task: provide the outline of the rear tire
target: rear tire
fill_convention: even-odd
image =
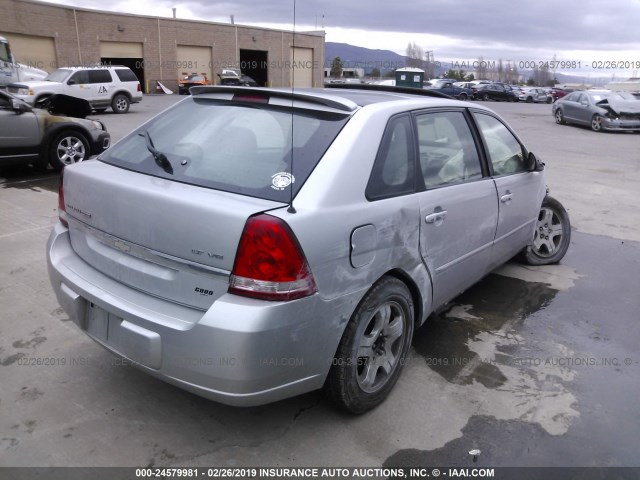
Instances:
[[[482,95],[482,100],[484,101],[488,101],[490,100],[490,96],[486,93]]]
[[[559,262],[565,255],[569,246],[571,238],[571,227],[569,217],[565,209],[560,202],[550,196],[546,196],[542,203],[537,222],[532,244],[525,249],[523,253],[524,260],[527,264],[536,266],[554,264]]]
[[[114,96],[111,104],[113,113],[122,114],[129,112],[130,102],[127,96],[123,94],[118,94]]]
[[[530,96],[526,98],[526,103],[533,103],[533,98]]]
[[[411,294],[404,283],[394,277],[384,277],[375,284],[365,296],[353,314],[346,328],[335,356],[324,387],[325,393],[339,408],[355,414],[360,414],[372,409],[382,403],[389,394],[399,377],[405,362],[411,343],[414,326],[414,309]]]

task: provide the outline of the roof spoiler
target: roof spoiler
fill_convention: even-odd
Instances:
[[[234,86],[195,86],[190,89],[191,94],[194,96],[205,94],[212,94],[221,93],[230,94],[263,96],[269,98],[277,98],[291,100],[299,100],[327,107],[346,112],[353,112],[358,108],[357,104],[349,100],[328,96],[318,89],[318,94],[310,94],[306,91],[302,92],[295,90],[280,90],[256,87]]]

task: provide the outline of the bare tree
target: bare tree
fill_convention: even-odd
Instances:
[[[424,69],[424,50],[414,42],[412,43],[410,42],[406,49],[407,67],[412,67]]]
[[[488,71],[487,69],[487,65],[482,56],[480,56],[477,61],[476,74],[478,79],[482,80],[487,78]]]

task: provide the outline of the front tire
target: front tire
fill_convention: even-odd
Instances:
[[[461,93],[458,98],[459,98],[459,100],[463,101],[467,100],[468,97],[467,96],[465,93]]]
[[[602,118],[601,116],[596,114],[592,117],[591,124],[591,129],[595,132],[601,132],[603,131],[602,122]]]
[[[563,111],[559,108],[558,108],[555,113],[555,120],[557,124],[561,125],[565,124],[565,121],[562,112]]]
[[[113,98],[111,106],[114,113],[122,114],[129,112],[130,102],[127,96],[123,94],[118,94]]]
[[[484,101],[488,101],[490,100],[490,96],[489,95],[485,93],[486,94],[482,95],[482,100]]]
[[[383,277],[365,296],[353,314],[345,330],[325,384],[325,392],[336,405],[342,409],[355,414],[360,414],[372,409],[383,402],[392,389],[399,377],[411,344],[414,326],[414,308],[411,294],[404,283],[394,277]]]
[[[560,202],[547,195],[543,201],[539,214],[532,244],[525,249],[524,254],[524,259],[527,264],[536,266],[554,264],[559,262],[565,255],[569,246],[571,237],[571,227],[568,214]]]
[[[89,144],[85,136],[77,132],[65,132],[56,136],[50,147],[49,156],[49,162],[54,169],[58,171],[62,170],[65,166],[77,163],[85,160],[90,157],[90,149]]]

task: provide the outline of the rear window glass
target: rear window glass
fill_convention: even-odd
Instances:
[[[271,200],[287,202],[291,194],[295,195],[348,119],[346,115],[298,109],[293,112],[289,109],[225,102],[195,96],[185,100],[138,129],[101,155],[100,159],[104,162],[146,174],[200,186]],[[156,150],[166,155],[174,171],[171,175],[157,165],[147,146],[143,135],[146,130]]]
[[[116,69],[115,72],[120,80],[120,81],[125,82],[129,82],[138,81],[138,79],[134,73],[129,69]]]

